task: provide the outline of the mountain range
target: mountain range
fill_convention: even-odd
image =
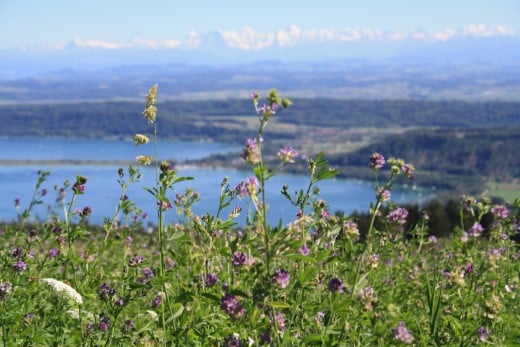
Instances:
[[[123,43],[76,39],[57,47],[4,49],[0,50],[0,102],[45,101],[61,99],[140,98],[150,83],[158,83],[171,89],[163,95],[168,98],[206,98],[225,97],[256,88],[278,87],[300,97],[373,98],[394,98],[496,100],[519,100],[518,92],[520,85],[520,34],[499,28],[489,29],[477,26],[460,31],[447,31],[436,33],[417,33],[404,35],[366,30],[321,31],[306,32],[294,27],[270,35],[257,33],[247,28],[240,32],[215,31],[202,35],[193,33],[183,40],[147,40],[137,37]]]

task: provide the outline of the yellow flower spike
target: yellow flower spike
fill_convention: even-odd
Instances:
[[[141,134],[136,134],[133,136],[133,140],[135,144],[136,145],[140,145],[147,144],[150,140],[148,136]]]
[[[137,164],[138,163],[146,166],[151,165],[152,161],[152,157],[148,155],[140,155],[136,157]]]

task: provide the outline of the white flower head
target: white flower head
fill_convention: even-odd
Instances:
[[[80,314],[87,318],[89,322],[93,322],[95,319],[94,315],[90,312],[82,310],[81,313],[79,309],[75,308],[76,309],[70,309],[66,311],[69,316],[74,319],[78,319],[80,318]]]
[[[78,304],[82,306],[83,302],[81,295],[73,288],[67,284],[58,280],[51,278],[45,278],[40,281],[48,285],[54,289],[57,293],[61,293],[65,294],[65,296],[74,301]]]

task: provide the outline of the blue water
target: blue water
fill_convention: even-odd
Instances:
[[[91,207],[92,213],[89,219],[91,224],[101,224],[105,217],[113,217],[121,192],[118,182],[118,166],[76,165],[53,165],[49,166],[0,166],[0,220],[9,221],[16,219],[18,214],[29,204],[38,175],[38,170],[51,171],[50,175],[42,187],[48,189],[48,194],[42,198],[43,202],[35,211],[34,217],[44,221],[48,216],[48,208],[53,208],[56,197],[55,186],[61,187],[64,181],[69,180],[72,184],[78,174],[87,177],[85,194],[78,196],[75,207],[80,208],[87,206]],[[136,148],[130,141],[91,140],[38,139],[0,139],[0,159],[34,159],[130,160],[140,153],[147,154],[146,150],[153,152],[153,146],[149,145]],[[200,215],[207,212],[215,214],[218,208],[220,185],[224,177],[228,177],[231,188],[251,176],[252,172],[220,169],[184,169],[180,168],[179,174],[183,176],[191,176],[195,179],[176,185],[168,197],[172,201],[177,193],[184,193],[186,188],[192,188],[200,193],[201,199],[193,208],[195,214]],[[336,179],[327,181],[319,182],[320,195],[331,207],[331,212],[342,211],[349,213],[356,211],[366,211],[375,195],[372,183],[358,180]],[[267,182],[268,219],[270,223],[275,224],[280,220],[285,224],[294,219],[297,211],[280,193],[282,186],[288,184],[290,193],[307,187],[309,178],[304,175],[290,175],[284,174],[275,176]],[[185,142],[165,142],[159,144],[160,157],[182,160],[189,158],[200,158],[209,154],[225,152],[240,152],[240,148],[224,144]],[[156,207],[154,198],[142,187],[154,187],[155,170],[149,167],[141,167],[143,176],[140,182],[132,184],[125,194],[149,215],[147,222],[156,223]],[[399,203],[416,202],[426,197],[419,191],[410,189],[400,189],[392,191],[392,199]],[[243,222],[247,205],[247,199],[233,203],[221,216],[226,216],[233,207],[240,204],[244,210],[239,221]],[[166,215],[169,222],[180,221],[173,208]],[[22,203],[17,211],[14,205],[14,198],[19,198]],[[69,189],[67,202],[72,194]]]

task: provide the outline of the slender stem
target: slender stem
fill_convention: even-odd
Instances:
[[[266,203],[265,184],[265,169],[263,161],[262,148],[262,138],[263,130],[268,121],[264,118],[262,118],[258,134],[257,145],[258,143],[259,159],[260,160],[259,165],[261,174],[259,178],[260,178],[261,195],[261,204],[260,208],[262,228],[263,228],[265,249],[266,269],[266,273],[268,277],[270,270],[270,257],[269,240],[266,209],[267,209]]]

